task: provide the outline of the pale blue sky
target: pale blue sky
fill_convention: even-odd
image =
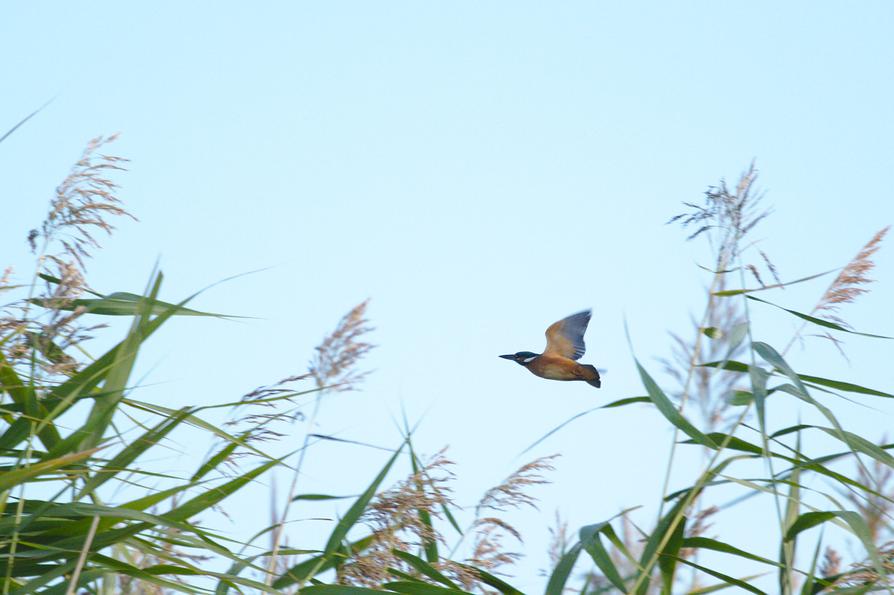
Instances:
[[[568,416],[601,402],[642,394],[623,332],[625,316],[639,357],[656,375],[670,348],[667,331],[688,331],[688,316],[701,310],[706,252],[665,221],[722,176],[732,180],[755,157],[773,214],[755,235],[786,279],[843,265],[878,229],[894,220],[889,181],[894,162],[893,7],[889,2],[702,2],[298,2],[4,3],[0,10],[0,128],[5,129],[53,96],[56,101],[0,146],[4,201],[0,261],[27,271],[26,232],[40,221],[54,189],[91,136],[122,131],[111,151],[133,160],[120,194],[141,223],[124,223],[89,267],[97,290],[141,290],[157,258],[167,278],[163,297],[174,300],[232,274],[269,267],[206,293],[198,307],[261,318],[253,321],[181,320],[152,340],[140,364],[152,383],[140,396],[167,405],[224,401],[304,368],[313,348],[351,306],[369,296],[377,349],[367,363],[375,370],[362,392],[340,395],[325,403],[319,429],[387,446],[400,440],[393,421],[404,406],[412,420],[426,415],[418,438],[425,453],[449,444],[459,477],[457,499],[466,505],[520,464],[519,451]],[[563,452],[553,487],[541,489],[542,513],[511,516],[529,537],[519,583],[536,590],[546,542],[545,522],[558,507],[575,527],[643,503],[642,523],[651,520],[671,433],[653,410],[635,407],[590,415],[541,446],[533,455]],[[594,307],[585,360],[608,370],[603,389],[541,381],[496,354],[541,349],[546,325],[584,307]],[[850,367],[825,343],[791,357],[804,371],[892,389],[891,346],[849,338]],[[328,445],[311,454],[305,492],[356,492],[371,476],[382,454]],[[888,245],[879,253],[874,291],[845,313],[853,326],[893,334],[894,258]],[[795,323],[759,309],[756,338],[784,344]],[[843,415],[873,439],[891,426],[891,418],[853,408]],[[826,285],[822,283],[771,297],[790,307],[808,309]],[[258,511],[232,530],[267,522],[264,490],[233,504]],[[755,523],[737,528],[746,544],[762,537]],[[292,536],[295,545],[319,546],[318,532]],[[184,451],[205,452],[186,437]]]

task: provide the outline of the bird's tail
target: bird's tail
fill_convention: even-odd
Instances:
[[[581,366],[587,370],[587,371],[592,373],[592,379],[587,379],[586,382],[591,385],[597,388],[601,388],[601,380],[600,375],[598,371],[594,366],[585,364]]]

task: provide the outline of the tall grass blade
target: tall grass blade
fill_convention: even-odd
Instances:
[[[423,536],[423,547],[426,557],[429,562],[437,562],[439,556],[437,540],[432,536],[436,534],[433,527],[431,515],[429,511],[423,507],[418,509],[417,512],[421,523],[429,530],[428,534]],[[418,474],[420,469],[413,445],[408,434],[408,450],[412,472],[414,476]],[[421,492],[423,489],[422,481],[417,479],[415,488]]]
[[[545,590],[545,595],[562,595],[569,577],[575,565],[582,550],[582,545],[579,541],[569,549],[559,560],[551,574]]]
[[[465,570],[479,579],[483,583],[494,588],[503,595],[524,595],[521,591],[499,578],[479,568],[474,567],[461,563],[456,563]]]
[[[25,383],[15,371],[2,352],[0,352],[0,389],[8,394],[14,403],[20,406],[27,417],[23,422],[14,428],[12,426],[5,431],[3,437],[4,444],[10,448],[21,442],[28,435],[22,436],[22,426],[33,421],[44,420],[48,415],[46,405],[38,399],[32,386]],[[49,425],[38,431],[38,438],[47,450],[51,450],[62,438],[54,425]]]
[[[156,445],[171,431],[180,424],[183,419],[188,413],[188,408],[184,408],[176,415],[171,418],[163,420],[157,425],[129,444],[99,469],[94,472],[75,497],[75,500],[79,500],[116,476],[118,472],[126,469],[140,456],[148,450]]]
[[[169,520],[180,520],[185,521],[215,505],[276,465],[281,463],[282,459],[277,459],[272,461],[268,461],[242,475],[223,484],[210,489],[199,495],[194,497],[161,516]]]
[[[407,552],[395,549],[391,551],[395,556],[408,564],[420,573],[452,589],[458,589],[460,587],[424,560]]]
[[[45,103],[32,112],[17,123],[0,137],[0,144],[4,141],[23,125],[32,118],[48,106],[54,99],[50,99]]]
[[[640,568],[637,579],[636,595],[645,595],[649,588],[652,561],[658,553],[662,546],[662,552],[666,551],[668,544],[676,538],[677,527],[685,523],[685,518],[683,514],[684,506],[688,504],[687,498],[680,498],[678,502],[662,517],[648,539],[640,558]],[[681,538],[678,543],[683,543]],[[663,541],[665,545],[661,546]]]
[[[764,291],[779,288],[783,288],[816,279],[830,274],[840,269],[833,269],[824,272],[797,279],[792,281],[763,286],[763,287],[739,289],[724,290],[712,292],[714,296],[727,297]]]
[[[776,307],[813,324],[838,331],[872,338],[887,339],[894,339],[894,337],[854,331],[840,324],[819,318],[793,310],[785,308],[774,303],[746,294],[746,298]]]
[[[323,584],[319,585],[311,585],[300,590],[301,595],[359,595],[382,594],[381,590],[350,586],[338,585],[328,585]]]
[[[717,445],[688,421],[664,393],[636,358],[633,358],[650,399],[659,411],[675,426],[689,436],[697,443],[716,450]]]
[[[811,561],[811,565],[801,590],[801,595],[811,595],[814,591],[817,585],[817,581],[815,576],[820,555],[822,543],[822,536],[817,541]],[[821,581],[820,588],[827,586],[828,581]]]
[[[351,528],[357,523],[382,482],[403,449],[403,443],[376,476],[373,481],[348,510],[332,531],[324,550],[324,556],[331,556],[342,544]]]
[[[785,541],[795,540],[800,533],[821,524],[836,518],[842,520],[854,535],[859,539],[866,551],[876,571],[881,576],[885,575],[884,566],[865,519],[854,511],[839,510],[835,511],[813,511],[800,514],[785,534]]]
[[[602,409],[614,408],[636,403],[648,403],[652,401],[649,397],[642,396],[638,397],[631,397],[618,400],[605,405],[589,409],[574,415],[551,430],[523,450],[518,456],[525,454],[540,444],[548,438],[572,422],[595,411]]]
[[[237,442],[233,441],[228,443],[199,467],[195,473],[190,478],[190,482],[193,483],[198,481],[210,472],[218,467],[232,455],[238,446]],[[249,432],[245,432],[238,439],[244,442],[249,436]]]
[[[688,560],[681,558],[678,561],[699,570],[704,573],[719,579],[732,586],[738,587],[744,590],[757,595],[767,595],[765,592],[742,580],[738,579]]]
[[[44,307],[54,307],[59,310],[72,311],[79,308],[90,314],[109,316],[136,316],[148,309],[149,314],[156,315],[169,312],[178,316],[194,316],[228,318],[236,318],[236,317],[215,313],[202,312],[155,299],[148,299],[144,296],[126,292],[116,292],[97,299],[74,299],[62,304],[57,304],[52,300],[37,298],[29,299],[30,303]]]
[[[683,538],[682,548],[693,549],[705,549],[730,554],[776,567],[780,567],[779,563],[769,559],[741,549],[724,542],[709,538],[699,536]]]
[[[685,515],[680,517],[680,520],[673,531],[670,538],[666,543],[659,556],[658,563],[662,578],[662,592],[667,595],[671,595],[673,591],[676,565],[681,547],[683,542],[687,518]]]
[[[583,527],[579,530],[580,542],[584,549],[591,557],[605,578],[613,585],[622,592],[626,590],[625,582],[621,576],[610,556],[600,539],[600,534],[609,523],[605,522]]]
[[[382,482],[403,449],[406,443],[405,441],[392,456],[367,488],[356,500],[336,525],[329,537],[323,553],[313,565],[304,566],[300,564],[290,569],[273,582],[274,588],[282,588],[296,583],[302,583],[328,565],[335,565],[339,562],[334,558],[337,551],[342,545],[349,531],[357,523]]]
[[[95,448],[84,451],[70,454],[6,471],[0,474],[0,492],[7,490],[31,480],[44,476],[90,458],[94,454],[101,448]]]
[[[797,539],[783,539],[780,545],[780,567],[778,575],[779,588],[781,593],[792,593],[794,586],[794,568]],[[797,520],[800,512],[800,468],[796,466],[793,469],[789,479],[789,493],[786,502],[785,514],[782,520],[782,533],[784,537]],[[800,432],[798,436],[800,447]]]
[[[150,282],[149,300],[141,303],[140,309],[134,313],[134,320],[130,329],[105,376],[104,385],[104,395],[96,399],[84,425],[78,432],[83,438],[81,444],[82,448],[95,446],[100,443],[107,428],[128,385],[128,381],[136,361],[137,352],[143,340],[141,329],[148,321],[150,314],[149,302],[157,297],[164,275],[159,271]]]
[[[321,554],[312,558],[303,561],[293,566],[273,582],[272,587],[278,589],[283,589],[299,582],[307,580],[314,575],[328,571],[335,567],[336,561],[332,555]],[[350,543],[348,549],[352,552],[359,553],[368,549],[375,539],[375,535],[370,535]],[[304,587],[301,591],[302,593],[312,587]]]
[[[382,586],[389,591],[411,595],[452,595],[460,594],[473,595],[465,591],[442,587],[421,582],[409,581],[396,581],[383,584]]]

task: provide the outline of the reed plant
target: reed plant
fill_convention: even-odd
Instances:
[[[101,292],[87,284],[89,257],[120,217],[131,217],[118,195],[127,160],[105,153],[115,137],[92,140],[52,198],[46,219],[25,237],[35,255],[35,270],[25,278],[8,269],[0,282],[4,304],[0,318],[0,578],[3,593],[289,593],[348,595],[380,591],[411,594],[488,593],[519,594],[511,576],[523,553],[522,537],[508,515],[514,508],[536,506],[536,486],[548,481],[555,457],[532,460],[482,496],[476,507],[463,510],[451,498],[457,472],[445,449],[428,458],[417,453],[409,423],[377,473],[360,486],[322,543],[296,543],[288,525],[295,501],[332,499],[306,484],[301,470],[315,443],[328,437],[315,432],[317,415],[331,393],[358,388],[364,376],[362,360],[372,347],[366,301],[353,308],[319,345],[307,369],[218,405],[169,408],[139,399],[134,376],[138,354],[157,330],[181,316],[220,316],[188,307],[195,295],[173,303],[159,299],[164,274],[154,271],[143,293]],[[653,407],[673,429],[662,492],[630,506],[651,505],[658,513],[653,524],[636,523],[629,510],[573,530],[558,520],[545,593],[706,593],[729,589],[763,594],[769,574],[780,594],[890,590],[894,557],[890,520],[894,501],[892,444],[877,443],[840,423],[838,410],[851,400],[891,399],[894,394],[855,383],[796,371],[787,359],[788,351],[812,329],[834,342],[853,334],[885,344],[889,337],[850,328],[841,311],[868,289],[873,261],[888,228],[877,232],[847,265],[828,274],[831,281],[812,308],[800,309],[768,299],[773,290],[818,279],[817,273],[786,283],[750,236],[768,215],[756,186],[758,172],[752,165],[732,187],[721,181],[676,219],[692,241],[706,241],[712,252],[703,312],[693,321],[692,336],[674,335],[661,383],[634,357],[644,391],[599,407],[602,411],[631,406]],[[292,477],[285,502],[274,505],[270,523],[240,542],[201,521],[200,515],[220,506],[236,491],[267,489],[255,481],[278,469]],[[207,434],[216,448],[184,476],[153,469],[146,461],[183,427]],[[713,536],[712,526],[752,498],[766,504],[766,541],[779,553],[772,557],[739,543],[735,535]],[[766,334],[752,312],[777,308],[802,325],[781,350],[760,339]],[[270,456],[267,443],[283,439],[282,425],[305,420],[300,446],[282,456]],[[796,401],[825,421],[813,424],[770,414],[783,401]],[[91,337],[122,332],[117,326],[102,326],[111,316],[130,324],[108,349],[94,356],[86,346]],[[842,529],[859,545],[859,555],[845,562],[842,544],[823,537],[826,524]],[[701,463],[696,472],[678,465],[679,449],[697,449]],[[225,409],[231,421],[220,427],[208,415]],[[738,497],[719,505],[713,494],[732,489]],[[745,575],[734,571],[744,563],[757,570]],[[399,460],[409,472],[395,481]]]

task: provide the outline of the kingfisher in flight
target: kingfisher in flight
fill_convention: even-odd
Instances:
[[[569,316],[550,325],[546,331],[547,344],[542,354],[525,351],[498,356],[505,359],[512,360],[521,365],[537,376],[548,379],[567,381],[581,380],[597,388],[602,387],[599,373],[594,366],[577,362],[585,353],[584,335],[591,317],[591,310],[588,309]]]

